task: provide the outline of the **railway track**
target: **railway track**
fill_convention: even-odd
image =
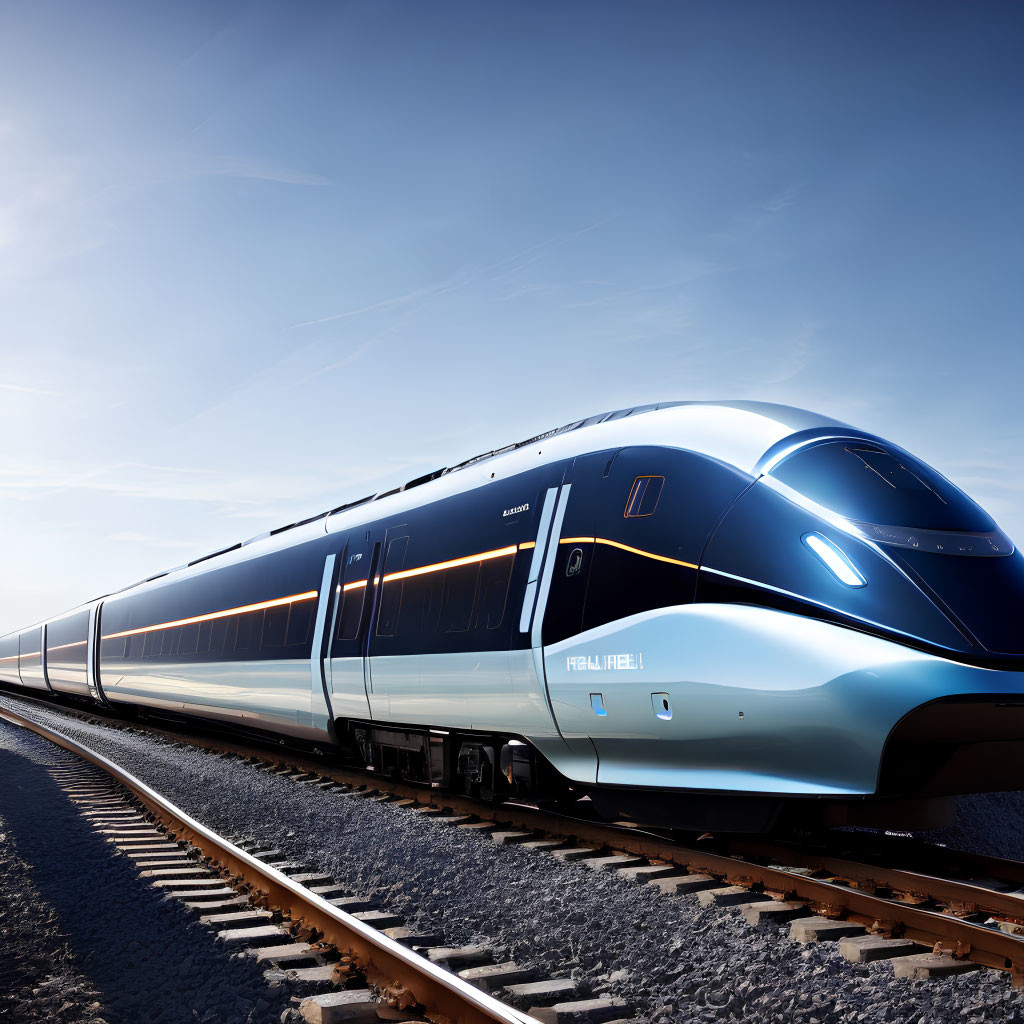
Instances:
[[[885,847],[862,859],[787,843],[745,839],[684,845],[670,837],[635,828],[555,815],[529,806],[506,804],[492,807],[452,794],[443,794],[329,764],[326,759],[222,737],[192,737],[134,722],[129,726],[247,760],[252,766],[312,785],[339,786],[369,798],[398,802],[453,825],[490,833],[496,842],[524,844],[564,860],[577,860],[595,868],[611,870],[675,895],[691,894],[705,906],[736,907],[753,925],[785,925],[793,939],[805,942],[838,940],[842,954],[855,963],[889,959],[898,975],[916,978],[945,976],[985,967],[1008,974],[1014,987],[1024,986],[1024,897],[1017,890],[1024,881],[1024,864],[945,850],[898,845],[903,866],[885,864]],[[111,725],[106,717],[78,710],[72,713]]]
[[[141,781],[100,754],[19,712],[0,707],[0,719],[38,734],[81,759],[81,764],[51,770],[52,775],[98,831],[134,862],[142,877],[186,904],[230,946],[251,952],[269,967],[268,977],[311,992],[298,1009],[310,1023],[431,1020],[460,1024],[522,1024],[531,1018],[484,991],[489,982],[514,991],[516,981],[528,999],[530,987],[558,989],[557,981],[525,982],[513,965],[488,965],[485,950],[443,947],[438,939],[399,927],[395,919],[338,892],[331,879],[302,871],[302,865],[286,863],[278,852],[254,840],[226,838],[196,820]],[[554,1021],[570,1020],[609,1021],[629,1010],[613,1000],[570,1001],[540,1008],[536,1015]]]

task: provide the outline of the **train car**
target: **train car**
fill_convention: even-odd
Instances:
[[[0,678],[138,710],[210,720],[337,752],[380,772],[495,799],[586,800],[601,814],[687,828],[764,830],[784,816],[827,823],[925,823],[951,794],[1024,788],[1024,639],[1019,623],[1024,587],[1024,559],[986,513],[947,479],[892,443],[812,412],[762,403],[667,403],[593,416],[195,561],[46,623],[43,671],[34,669],[31,634],[18,649],[18,677],[8,675],[13,639],[0,639]]]

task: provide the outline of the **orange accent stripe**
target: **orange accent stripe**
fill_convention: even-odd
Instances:
[[[523,550],[532,549],[536,547],[536,542],[532,541],[528,541],[519,544],[519,550]]]
[[[204,615],[191,617],[120,632],[102,636],[103,640],[119,638],[187,625],[209,621],[238,614],[261,610],[318,598],[319,592],[314,590],[295,595],[248,605],[236,607]]]
[[[646,551],[608,539],[591,537],[560,538],[559,544],[580,543],[591,543],[602,544],[655,560],[697,570],[698,566],[692,563]]]
[[[469,556],[462,557],[389,574],[384,577],[384,582],[390,582],[471,564],[505,556],[513,555],[519,550],[535,547],[535,542],[526,542],[519,545],[511,545],[507,547]],[[365,587],[369,581],[365,579],[349,582],[339,589],[345,592]],[[374,584],[380,583],[380,576],[374,578]]]
[[[493,559],[513,555],[517,552],[517,545],[510,546],[470,556],[463,557],[385,575],[383,579],[385,583],[404,579]]]
[[[47,646],[47,653],[62,650],[82,645],[86,645],[89,641],[83,640],[62,645],[54,646]]]
[[[0,662],[13,661],[17,661],[20,655],[10,655],[12,656],[7,656],[0,658]]]

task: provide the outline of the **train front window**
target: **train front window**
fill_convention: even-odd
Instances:
[[[772,469],[769,475],[820,505],[846,518],[870,540],[881,544],[936,553],[972,556],[999,556],[1012,554],[1013,545],[978,504],[934,470],[896,447],[872,441],[830,440],[795,452]]]

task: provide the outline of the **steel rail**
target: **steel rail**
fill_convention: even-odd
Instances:
[[[994,969],[1010,972],[1014,987],[1024,987],[1024,941],[1019,937],[969,922],[951,915],[886,899],[824,879],[817,879],[716,854],[679,850],[687,857],[689,870],[725,877],[734,883],[748,885],[811,904],[826,916],[851,920],[883,935],[906,938],[929,947],[940,946],[958,956]]]
[[[420,956],[301,886],[284,874],[250,855],[196,820],[126,770],[82,744],[5,707],[0,707],[0,717],[13,725],[27,729],[99,767],[125,786],[178,839],[188,840],[206,856],[265,895],[270,905],[290,910],[292,920],[316,931],[348,957],[372,984],[385,991],[399,1010],[420,1004],[431,1019],[448,1024],[537,1024],[534,1020],[486,994],[454,974]]]
[[[969,871],[975,876],[992,878],[1024,885],[1024,862],[911,841],[905,846],[905,839],[885,837],[881,843],[891,849],[884,851],[877,847],[863,860],[854,850],[838,855],[811,846],[805,847],[784,839],[745,837],[729,841],[729,848],[745,858],[754,857],[771,858],[771,862],[811,867],[824,866],[829,858],[858,865],[864,871],[873,869],[884,870],[885,866],[876,859],[884,854],[895,859],[905,859],[920,863],[924,867],[904,869],[916,873],[932,874],[934,870],[954,873],[943,877],[955,877]],[[854,843],[861,837],[857,834],[846,833],[843,838]]]
[[[864,891],[872,893],[879,888],[925,900],[930,899],[946,905],[956,914],[985,912],[1014,921],[1024,921],[1024,896],[1017,893],[994,890],[965,881],[946,878],[928,873],[864,863],[826,854],[819,854],[791,849],[784,855],[789,866],[809,868],[839,879],[848,880]],[[745,843],[739,842],[734,847],[737,851],[745,849]]]
[[[690,872],[711,874],[724,880],[806,903],[826,916],[849,919],[884,935],[902,936],[929,947],[938,946],[990,968],[1010,972],[1014,987],[1024,987],[1024,938],[968,922],[955,916],[886,898],[858,888],[713,851],[688,847],[643,829],[586,820],[516,804],[484,805],[474,799],[334,766],[312,756],[253,747],[231,740],[189,736],[187,741],[209,749],[286,765],[352,786],[374,788],[424,804],[577,841],[582,844],[613,849],[675,865]],[[936,879],[949,902],[967,907],[984,897],[994,913],[1004,915],[995,904],[1014,911],[1003,916],[1021,916],[1021,898],[946,879]],[[746,843],[740,839],[733,848],[786,859],[824,864],[828,858],[796,851],[781,843]],[[866,882],[885,871],[873,865],[843,860],[840,875]],[[902,874],[926,895],[931,876],[891,870],[892,875]],[[147,725],[152,731],[180,741],[187,737]],[[53,708],[48,702],[39,701],[40,706]]]

